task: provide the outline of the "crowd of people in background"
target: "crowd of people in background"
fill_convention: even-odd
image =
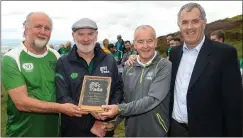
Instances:
[[[121,35],[117,35],[117,42],[114,44],[109,42],[109,39],[105,38],[102,43],[102,45],[98,42],[96,42],[96,46],[98,46],[102,48],[105,53],[110,54],[114,57],[117,62],[118,67],[120,68],[124,67],[124,64],[131,55],[137,55],[137,54],[136,50],[131,42],[132,41],[127,40],[125,41],[123,40]],[[180,35],[171,34],[167,34],[169,35],[166,35],[167,48],[166,53],[168,59],[169,57],[170,51],[172,47],[178,46],[182,44],[183,40]],[[217,31],[213,31],[210,35],[210,39],[216,41],[224,43],[226,37],[224,31],[220,30],[215,30]],[[58,52],[61,56],[67,54],[71,51],[72,46],[72,42],[70,41],[68,41],[64,43],[59,45],[59,46],[57,49]],[[241,73],[243,73],[243,58],[240,58],[239,60]],[[49,47],[53,49],[55,49],[53,44],[49,44]]]
[[[126,62],[131,55],[137,55],[137,52],[130,40],[123,41],[122,36],[121,34],[117,35],[117,42],[115,42],[115,44],[109,42],[109,39],[105,38],[102,42],[102,46],[99,42],[96,42],[96,46],[101,47],[104,52],[108,54],[111,54],[115,59],[120,70],[121,73],[125,65],[124,63]],[[182,44],[183,40],[180,35],[179,33],[175,34],[171,34],[173,33],[166,35],[166,41],[167,45],[166,46],[167,48],[166,53],[167,59],[169,59],[169,55],[172,47],[178,46]],[[67,41],[64,43],[59,45],[59,46],[57,49],[58,52],[61,56],[67,54],[71,51],[72,45],[73,45],[71,41]],[[225,34],[223,30],[215,30],[217,31],[213,31],[210,35],[210,39],[216,41],[224,43],[225,39]],[[243,58],[241,58],[239,59],[241,74],[243,74]],[[49,47],[53,49],[55,49],[53,44],[49,44]]]

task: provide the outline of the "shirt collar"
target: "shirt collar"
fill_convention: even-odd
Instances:
[[[201,41],[195,48],[191,49],[192,50],[197,50],[195,51],[200,52],[200,50],[205,40],[205,35],[204,35],[202,40]],[[188,51],[190,51],[185,42],[184,41],[183,48],[183,52]]]
[[[155,51],[155,53],[152,59],[151,59],[146,63],[145,64],[139,61],[139,57],[140,58],[138,55],[137,60],[138,64],[139,64],[144,67],[149,66],[152,62],[155,57],[156,57],[157,53],[157,51]]]
[[[33,53],[28,50],[24,44],[24,41],[22,41],[20,45],[20,47],[22,47],[25,52],[29,55],[36,58],[41,58],[47,55],[48,53],[49,48],[50,47],[46,46],[46,50],[42,55],[38,55]]]

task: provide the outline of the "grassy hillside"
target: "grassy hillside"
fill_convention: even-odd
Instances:
[[[243,54],[242,48],[243,47],[242,43],[243,45],[242,41],[243,37],[242,30],[242,15],[237,15],[239,16],[236,16],[232,18],[231,18],[227,20],[233,21],[240,20],[241,22],[241,24],[237,26],[234,27],[234,28],[226,30],[224,30],[225,32],[226,38],[225,43],[229,44],[235,47],[236,47],[238,54],[238,58],[242,58],[243,57],[242,52]]]

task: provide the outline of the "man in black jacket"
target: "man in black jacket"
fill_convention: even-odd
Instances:
[[[170,136],[175,137],[186,137],[190,136],[197,137],[224,137],[229,136],[231,137],[242,136],[242,92],[243,94],[239,65],[237,58],[237,52],[235,48],[226,44],[213,41],[206,37],[204,33],[206,24],[206,15],[204,9],[198,3],[188,3],[182,7],[178,14],[178,25],[180,28],[181,33],[185,42],[179,46],[173,47],[170,53],[170,59],[172,63],[172,74],[171,91],[172,95],[171,114],[172,116],[170,132]]]
[[[72,103],[78,105],[81,90],[83,81],[84,75],[94,76],[98,76],[111,77],[112,79],[110,95],[109,104],[116,104],[121,102],[123,94],[122,88],[123,84],[118,73],[118,71],[115,60],[112,56],[105,53],[103,51],[100,47],[94,47],[97,40],[98,30],[97,26],[95,22],[87,18],[83,18],[73,24],[72,29],[73,33],[72,33],[75,43],[70,53],[62,57],[57,61],[56,72],[56,82],[57,98],[57,102],[62,103]],[[84,115],[81,117],[70,117],[62,114],[61,125],[62,136],[68,137],[72,136],[76,137],[113,136],[113,132],[105,132],[103,127],[103,123],[99,119],[101,118],[96,114],[92,114]]]

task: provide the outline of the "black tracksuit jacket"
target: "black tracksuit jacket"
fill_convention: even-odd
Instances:
[[[123,84],[121,78],[119,75],[118,70],[115,59],[111,55],[107,54],[99,47],[95,47],[94,52],[95,52],[93,68],[91,74],[88,69],[88,66],[84,59],[78,56],[77,49],[76,45],[74,45],[70,53],[59,58],[57,62],[56,69],[56,99],[58,103],[72,103],[78,106],[80,94],[82,87],[83,79],[85,75],[111,77],[112,79],[110,94],[109,104],[116,104],[121,102],[123,95]],[[69,136],[80,137],[85,137],[94,136],[90,131],[94,124],[95,118],[91,114],[85,115],[81,117],[72,117],[62,114],[61,119],[61,126],[62,136],[69,137]],[[73,77],[72,74],[76,74]]]

